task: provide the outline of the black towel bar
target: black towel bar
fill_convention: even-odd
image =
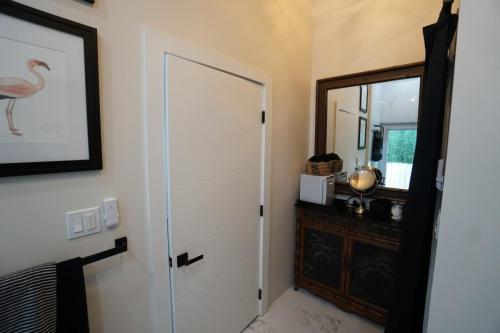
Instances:
[[[101,252],[82,258],[83,264],[84,265],[85,265],[110,257],[127,251],[127,237],[123,237],[121,238],[115,239],[115,248],[111,249]]]

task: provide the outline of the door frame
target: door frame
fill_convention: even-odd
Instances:
[[[262,202],[264,210],[260,223],[259,247],[260,251],[259,280],[263,298],[259,302],[259,314],[265,314],[269,305],[269,256],[271,176],[272,78],[267,72],[234,60],[224,55],[152,29],[148,28],[143,31],[142,42],[142,62],[143,82],[142,101],[143,115],[145,175],[145,217],[147,229],[146,235],[150,286],[150,310],[155,332],[172,332],[174,327],[171,303],[168,228],[168,207],[166,125],[165,64],[165,56],[169,54],[249,80],[262,86],[263,90],[263,109],[266,113],[263,129],[262,149],[263,153],[261,165],[262,175]]]

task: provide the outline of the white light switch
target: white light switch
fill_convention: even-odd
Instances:
[[[100,217],[100,211],[99,207],[94,207],[92,208],[69,212],[66,213],[66,221],[67,235],[68,239],[72,239],[89,235],[101,232]]]
[[[89,231],[97,228],[97,215],[93,213],[94,214],[88,214],[85,216],[86,226]]]
[[[76,218],[77,221],[74,221],[73,224],[73,232],[76,233],[80,233],[84,231],[83,225],[81,221],[82,220],[78,221]]]

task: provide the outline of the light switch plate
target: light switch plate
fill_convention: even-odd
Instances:
[[[99,207],[94,207],[92,208],[69,212],[66,213],[66,223],[67,235],[68,239],[73,239],[101,232],[101,226],[100,211]]]
[[[104,223],[107,228],[112,228],[119,224],[119,215],[117,199],[113,197],[105,199],[104,198],[103,207],[103,217]]]

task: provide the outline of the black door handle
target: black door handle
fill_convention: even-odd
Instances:
[[[192,259],[188,259],[188,254],[187,252],[177,256],[177,267],[188,266],[194,263],[203,259],[205,255],[201,255]]]

